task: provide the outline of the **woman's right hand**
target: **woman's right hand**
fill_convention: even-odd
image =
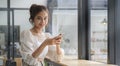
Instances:
[[[60,44],[62,39],[62,35],[61,34],[53,38],[48,38],[44,41],[45,43],[45,44],[49,45],[53,45]]]

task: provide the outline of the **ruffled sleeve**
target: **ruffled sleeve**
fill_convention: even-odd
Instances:
[[[49,45],[48,48],[47,58],[51,59],[53,61],[57,61],[58,62],[62,61],[62,60],[64,56],[64,49],[61,48],[61,54],[59,55],[57,54],[56,49],[56,45]],[[52,36],[49,32],[47,35],[48,37],[52,37]]]
[[[32,40],[30,35],[28,31],[23,31],[20,36],[20,41],[21,45],[20,52],[25,63],[29,64],[30,65],[38,65],[39,63],[36,58],[33,58],[32,54],[34,51],[33,46],[33,42],[32,41],[34,40]]]

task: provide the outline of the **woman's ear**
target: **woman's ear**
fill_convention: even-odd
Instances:
[[[34,25],[34,23],[32,19],[29,20],[32,25]]]

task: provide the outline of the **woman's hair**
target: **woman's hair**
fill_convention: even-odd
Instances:
[[[46,11],[48,14],[48,10],[47,7],[46,7],[42,5],[32,4],[29,10],[30,14],[30,16],[29,20],[32,25],[33,23],[33,21],[35,17],[39,12]]]

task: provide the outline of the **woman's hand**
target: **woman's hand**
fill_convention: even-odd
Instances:
[[[47,38],[44,42],[46,43],[44,44],[51,45],[59,45],[61,42],[62,38],[62,34],[59,34],[59,35],[53,38]]]
[[[62,34],[57,35],[59,36],[54,37],[55,41],[56,46],[57,45],[61,44],[62,38]]]

